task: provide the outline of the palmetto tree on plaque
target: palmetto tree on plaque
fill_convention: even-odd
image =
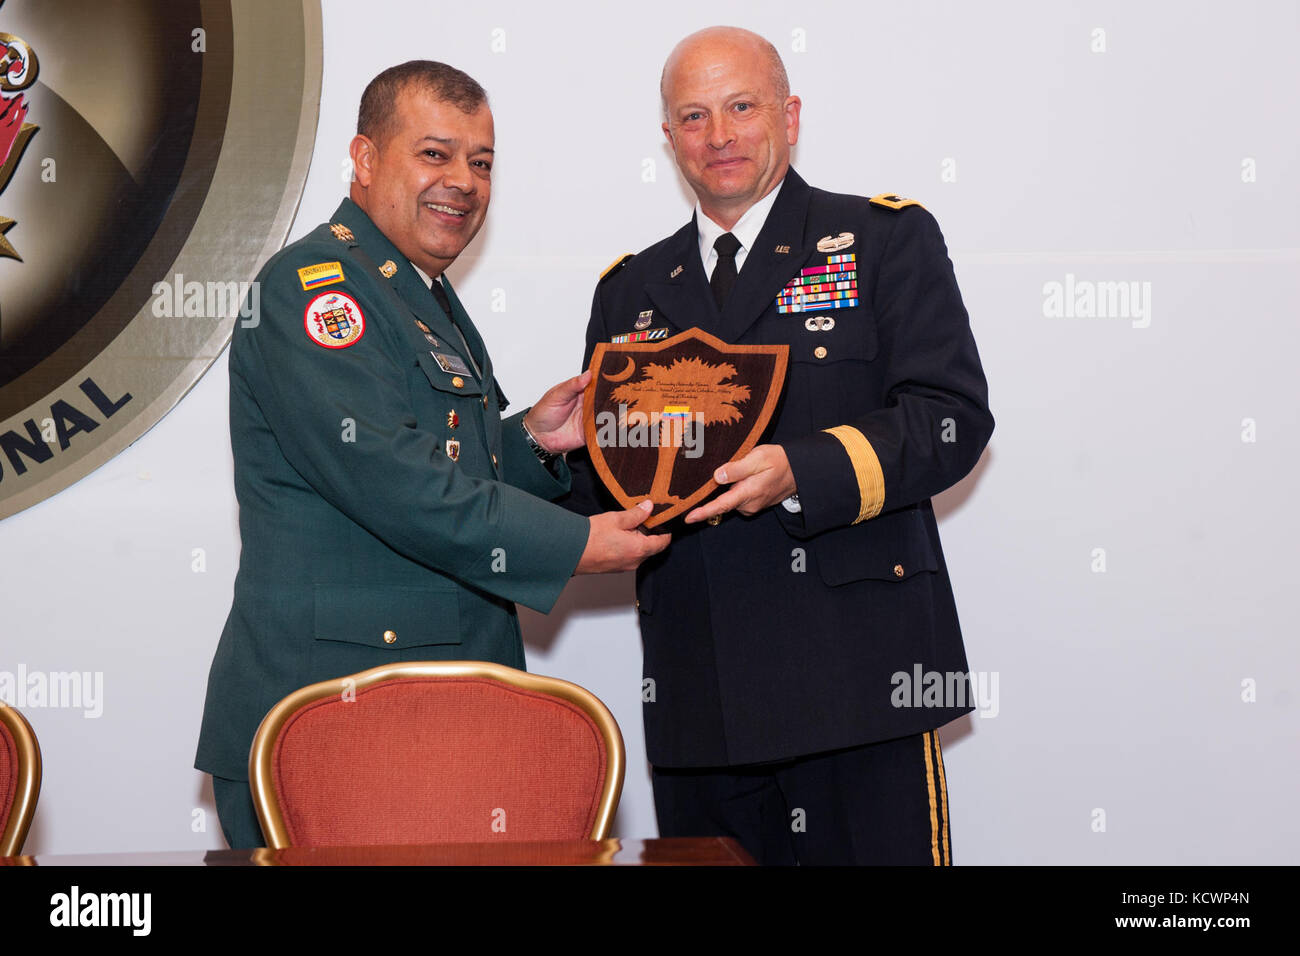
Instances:
[[[683,499],[669,493],[674,467],[687,427],[727,425],[742,419],[737,405],[750,400],[750,386],[726,383],[738,372],[730,363],[710,363],[696,357],[675,359],[670,365],[645,364],[640,379],[617,386],[611,396],[625,415],[627,427],[648,426],[658,428],[658,457],[649,497],[654,504],[675,504]]]

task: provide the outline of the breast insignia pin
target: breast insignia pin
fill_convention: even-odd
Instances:
[[[816,247],[819,252],[836,252],[848,248],[854,244],[855,238],[854,234],[850,232],[843,232],[834,237],[830,236],[824,237],[818,241]]]

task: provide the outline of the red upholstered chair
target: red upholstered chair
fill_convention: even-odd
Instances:
[[[250,786],[267,847],[602,839],[608,834],[625,775],[623,741],[613,716],[595,696],[572,683],[483,662],[423,662],[384,666],[302,688],[275,705],[259,727],[250,756]]]
[[[15,709],[0,701],[0,856],[13,856],[20,853],[29,829],[35,810],[41,784],[41,755],[35,734],[25,718]]]

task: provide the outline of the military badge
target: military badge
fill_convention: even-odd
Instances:
[[[391,260],[386,260],[379,268],[379,272],[386,278],[390,279],[397,273],[397,265]]]
[[[458,460],[460,452],[460,441],[456,439],[448,439],[445,443],[445,451],[448,458],[454,462]]]
[[[777,296],[776,303],[779,314],[801,313],[855,307],[859,305],[856,268],[856,257],[853,253],[827,256],[825,264],[807,267],[801,270],[799,275],[790,280]]]
[[[636,332],[619,334],[611,337],[610,344],[620,344],[634,342],[656,341],[667,337],[669,328],[656,328]]]
[[[350,229],[345,225],[337,223],[332,223],[329,228],[334,237],[342,241],[350,242],[354,241],[354,235]]]
[[[327,263],[322,263],[298,269],[297,273],[304,291],[309,291],[328,284],[346,281],[339,261]]]
[[[430,353],[443,371],[449,373],[458,373],[462,375],[466,375],[470,374],[470,370],[464,361],[459,356],[441,353]]]
[[[854,234],[850,232],[842,232],[837,237],[826,236],[818,241],[816,247],[818,252],[837,252],[852,246],[855,240]]]
[[[358,303],[350,296],[340,292],[331,292],[316,296],[306,307],[304,315],[304,326],[309,337],[318,344],[327,348],[344,348],[355,344],[364,334],[364,316]]]
[[[634,326],[635,330],[642,330],[648,328],[651,323],[653,316],[653,309],[640,312]]]

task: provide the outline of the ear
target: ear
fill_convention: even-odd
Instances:
[[[789,96],[783,105],[786,122],[786,135],[788,145],[792,146],[796,144],[798,139],[801,102],[800,98],[796,96]]]
[[[670,147],[675,152],[675,142],[669,125],[666,121],[661,124],[661,128]]]
[[[356,183],[363,187],[368,187],[373,176],[373,166],[377,155],[378,149],[374,142],[367,136],[358,133],[351,141],[349,151],[353,166]]]

